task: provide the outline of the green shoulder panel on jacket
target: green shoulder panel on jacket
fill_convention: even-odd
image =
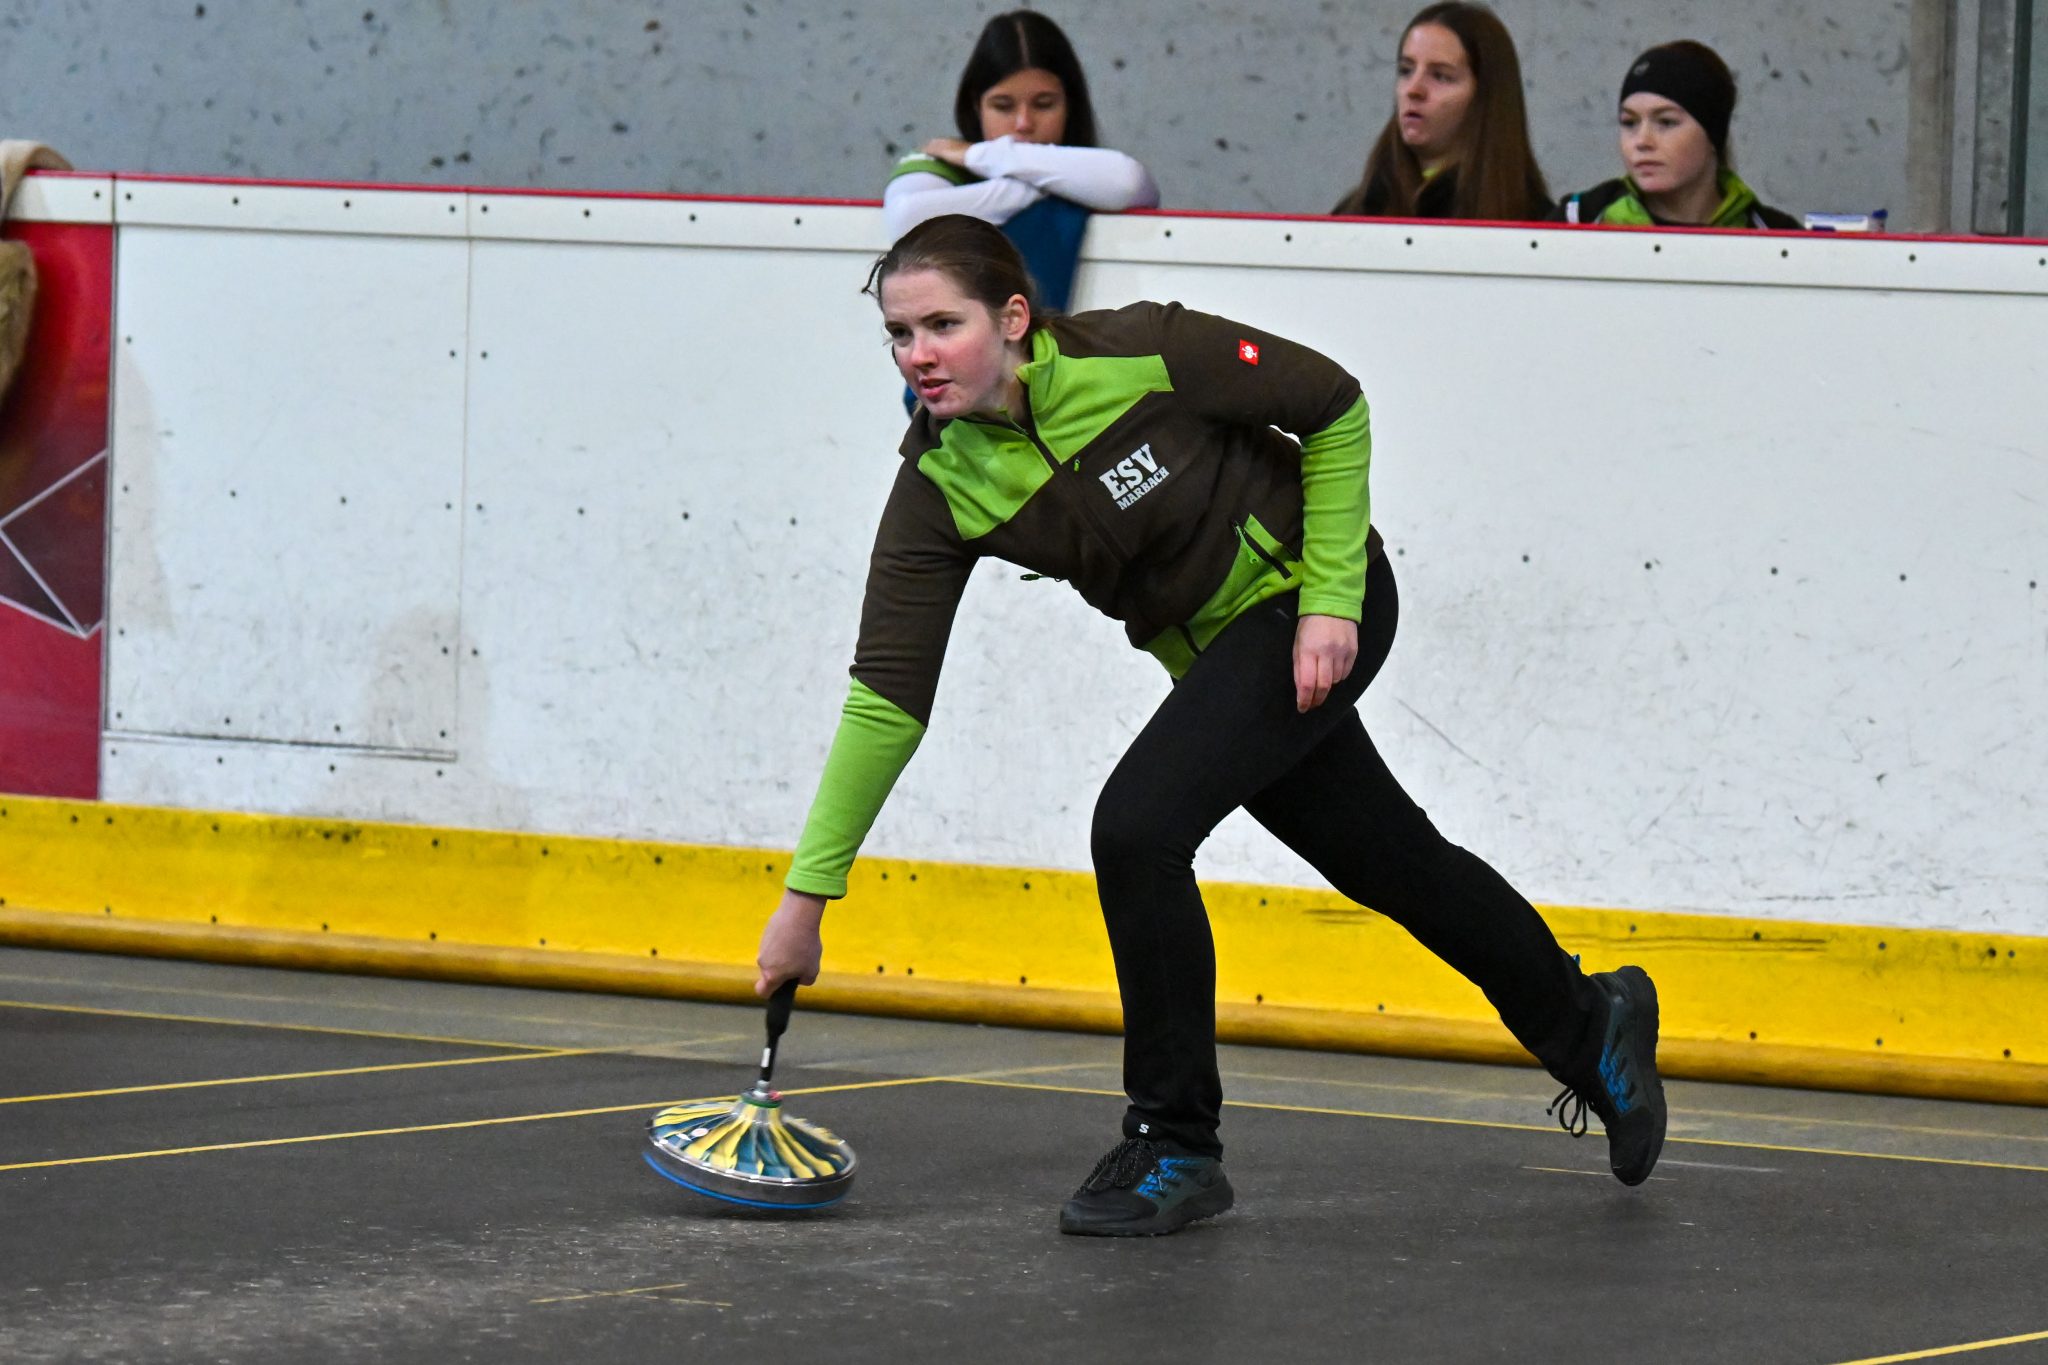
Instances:
[[[1757,195],[1742,179],[1731,171],[1723,171],[1720,183],[1724,197],[1709,224],[1716,227],[1751,227],[1750,215],[1758,203]]]
[[[903,156],[891,171],[890,180],[911,173],[928,173],[937,175],[956,186],[978,181],[982,178],[972,172],[939,159],[920,153]]]
[[[1059,459],[1070,460],[1146,395],[1174,390],[1163,356],[1156,354],[1080,356],[1063,354],[1049,329],[1033,333],[1033,359],[1018,372],[1033,394],[1038,436]]]
[[[1643,201],[1640,189],[1630,177],[1621,177],[1582,194],[1568,197],[1567,203],[1575,200],[1581,203],[1581,221],[1614,226],[1659,226]],[[1738,229],[1758,226],[1755,218],[1767,218],[1777,212],[1763,207],[1754,191],[1735,172],[1723,170],[1719,182],[1722,198],[1705,226]],[[1585,208],[1594,204],[1602,205],[1596,213],[1588,215]]]
[[[1602,224],[1628,226],[1654,226],[1655,222],[1638,195],[1632,180],[1624,178],[1599,187],[1594,193],[1611,188],[1613,196],[1610,201],[1587,221]]]
[[[1051,468],[1020,430],[967,420],[953,420],[944,426],[941,443],[918,458],[918,468],[943,494],[962,540],[972,542],[1007,522],[1051,477]]]
[[[1033,359],[1018,370],[1035,397],[1034,406],[1045,414],[1036,427],[1038,438],[1058,460],[1070,460],[1148,393],[1172,391],[1164,362],[1158,355],[1074,357],[1063,355],[1048,329],[1032,333]],[[944,424],[936,446],[918,456],[918,469],[943,492],[962,540],[974,541],[1009,521],[1052,477],[1051,465],[1021,429],[960,418]]]
[[[785,884],[791,890],[833,898],[846,895],[846,879],[859,850],[894,785],[922,740],[925,726],[856,680],[852,683],[808,818],[799,840]]]
[[[1176,679],[1183,677],[1201,650],[1205,649],[1223,629],[1257,604],[1295,589],[1303,583],[1303,560],[1268,531],[1256,516],[1248,515],[1236,526],[1240,550],[1223,582],[1187,622],[1163,632],[1142,646]]]

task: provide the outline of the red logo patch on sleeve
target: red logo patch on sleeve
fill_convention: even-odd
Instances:
[[[1259,364],[1260,354],[1258,346],[1250,341],[1241,339],[1238,345],[1238,358],[1246,364],[1255,366]]]

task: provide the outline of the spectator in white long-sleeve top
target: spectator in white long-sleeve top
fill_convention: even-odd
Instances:
[[[1034,11],[1019,10],[996,16],[985,25],[963,72],[954,107],[960,137],[936,138],[898,164],[884,194],[885,223],[893,240],[927,219],[960,212],[1002,227],[1021,252],[1046,304],[1059,311],[1068,307],[1081,238],[1089,212],[1155,207],[1159,190],[1143,164],[1121,152],[1096,146],[1096,126],[1085,78],[1069,40],[1053,21]]]

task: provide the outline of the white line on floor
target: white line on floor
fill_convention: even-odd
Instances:
[[[1781,1173],[1778,1168],[1769,1168],[1664,1158],[1661,1165],[1746,1173],[1771,1174]]]

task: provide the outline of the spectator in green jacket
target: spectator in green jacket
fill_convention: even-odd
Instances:
[[[1409,23],[1399,46],[1394,110],[1373,145],[1360,181],[1331,212],[1345,216],[1511,221],[1542,220],[1550,215],[1553,204],[1530,144],[1519,62],[1513,41],[1501,20],[1483,5],[1450,0],[1425,6]]]
[[[1803,225],[1790,214],[1765,206],[1734,171],[1729,129],[1738,94],[1732,73],[1718,54],[1702,43],[1686,40],[1651,48],[1634,61],[1622,86],[1619,103],[1619,146],[1627,175],[1565,198],[1553,218],[1572,223],[1635,226],[1683,226],[1799,230]]]

